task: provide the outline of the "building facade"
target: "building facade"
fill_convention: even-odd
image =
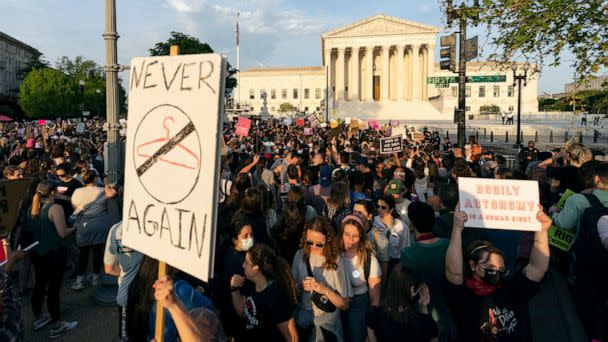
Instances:
[[[18,95],[19,89],[22,79],[19,74],[20,70],[26,67],[27,63],[32,57],[41,55],[41,53],[36,49],[4,33],[0,32],[0,94],[9,97],[15,97]]]
[[[435,60],[435,48],[439,28],[383,15],[377,15],[320,35],[323,66],[300,68],[256,68],[240,72],[240,89],[238,102],[252,107],[252,113],[258,113],[262,104],[259,94],[263,89],[267,92],[269,113],[277,115],[278,103],[289,102],[301,111],[319,111],[323,99],[328,98],[327,102],[330,113],[340,117],[348,116],[371,119],[452,120],[454,109],[457,105],[457,75],[448,71],[441,71]],[[511,69],[485,63],[467,63],[467,113],[479,118],[481,107],[494,105],[507,112],[517,110],[517,89],[513,86]],[[538,103],[536,97],[537,85],[536,79],[530,79],[522,90],[522,113],[538,112]],[[286,88],[288,93],[286,99],[281,96]],[[276,99],[271,96],[273,88],[277,93]],[[293,96],[297,88],[297,99]]]
[[[565,84],[565,93],[570,93],[579,91],[590,90],[605,90],[608,86],[604,86],[605,82],[608,83],[608,76],[602,76],[593,78],[581,83],[575,83],[577,82],[569,83]]]

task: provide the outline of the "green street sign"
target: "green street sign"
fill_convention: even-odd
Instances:
[[[466,83],[489,83],[506,82],[506,75],[488,75],[486,76],[466,76]],[[442,84],[459,83],[459,76],[452,76],[450,77],[427,77],[427,84]]]

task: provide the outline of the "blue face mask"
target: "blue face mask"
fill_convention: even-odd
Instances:
[[[242,251],[247,251],[253,247],[254,242],[253,238],[247,238],[249,239],[244,239],[240,240],[241,248]]]

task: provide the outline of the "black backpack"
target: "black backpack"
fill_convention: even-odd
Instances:
[[[584,194],[591,206],[583,211],[582,219],[579,232],[574,244],[574,249],[576,257],[575,266],[575,270],[578,279],[579,276],[587,278],[591,276],[595,278],[598,276],[608,279],[605,274],[608,267],[608,253],[605,249],[599,236],[597,225],[600,218],[605,215],[608,215],[608,208],[604,206],[596,196],[592,194]]]

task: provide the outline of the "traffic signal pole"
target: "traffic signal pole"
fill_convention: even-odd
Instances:
[[[466,67],[465,52],[466,30],[467,22],[466,24],[466,19],[461,16],[459,19],[459,59],[459,67],[458,72],[459,76],[458,97],[458,108],[461,114],[457,124],[457,142],[459,148],[464,149],[466,137]]]

